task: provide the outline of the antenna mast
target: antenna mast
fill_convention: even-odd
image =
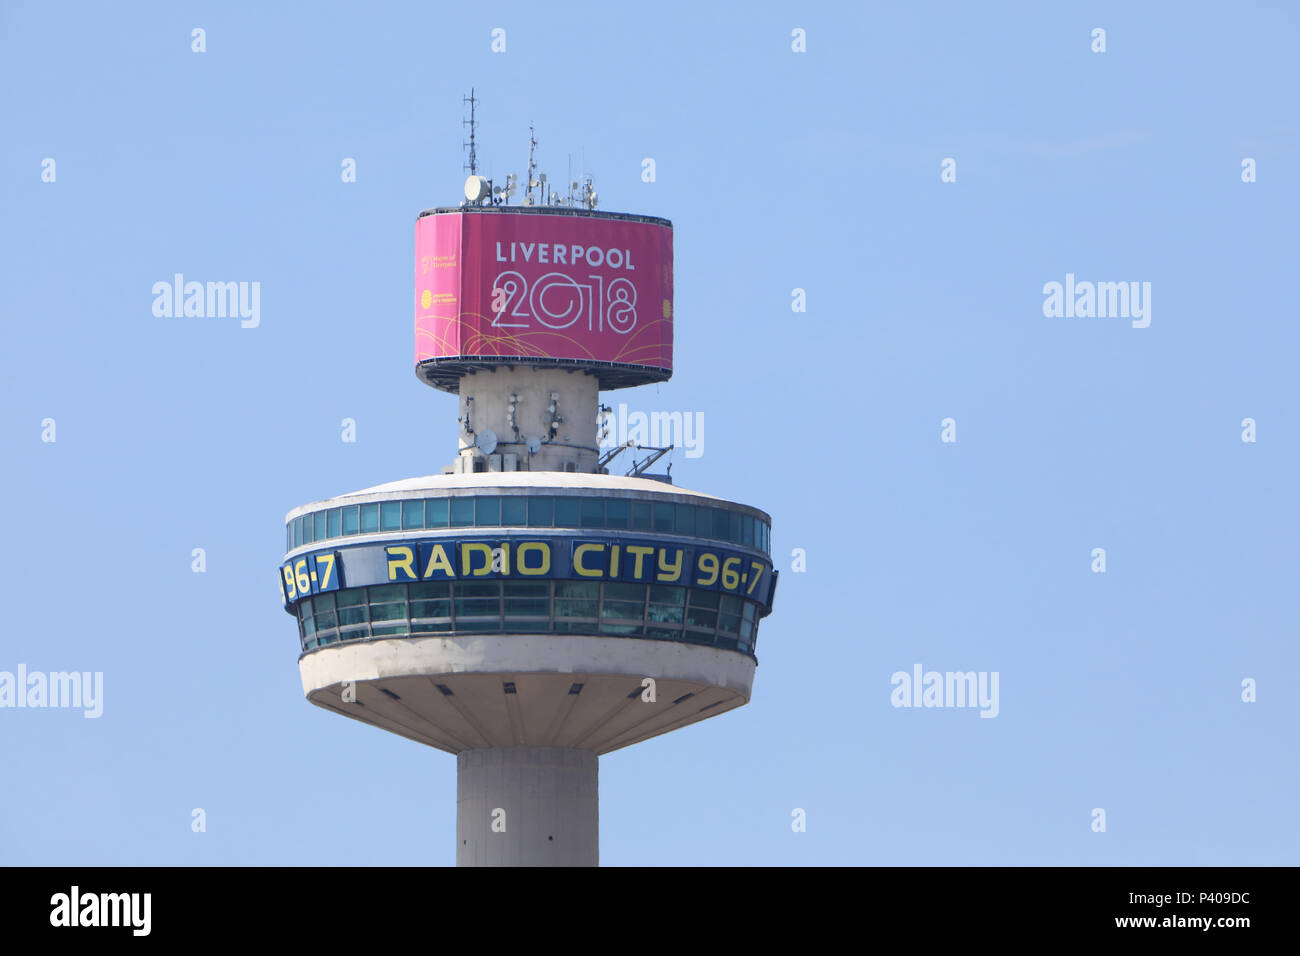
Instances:
[[[468,163],[464,165],[463,169],[468,170],[472,176],[477,174],[477,164],[475,139],[476,129],[475,107],[477,102],[474,95],[474,91],[472,87],[470,96],[463,98],[463,102],[468,103],[470,108],[470,115],[468,120],[463,120],[463,126],[468,126],[470,130],[469,142],[462,145],[468,148]]]
[[[535,178],[536,165],[534,160],[536,144],[534,126],[530,122],[530,142],[529,161],[527,177],[526,199],[524,204],[530,206],[534,204],[533,195],[533,189],[541,185]]]

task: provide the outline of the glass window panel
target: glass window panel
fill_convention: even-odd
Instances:
[[[316,629],[319,630],[333,629],[336,625],[336,616],[334,612],[317,613],[314,619]]]
[[[581,511],[580,522],[582,527],[592,527],[599,528],[604,527],[604,499],[593,497],[579,498]]]
[[[455,631],[498,631],[502,629],[501,621],[499,616],[491,619],[481,620],[468,619],[466,620],[457,620],[455,626]]]
[[[326,536],[326,523],[327,515],[325,511],[315,513],[312,517],[313,523],[313,540],[318,541],[324,540]]]
[[[311,602],[316,613],[323,611],[331,611],[335,609],[335,594],[332,592],[318,595]]]
[[[457,598],[454,602],[454,612],[457,618],[467,617],[500,616],[500,601],[496,598]]]
[[[414,634],[448,632],[452,629],[451,621],[428,622],[413,622],[411,626],[411,633]]]
[[[526,514],[527,498],[520,496],[501,497],[501,523],[505,526],[524,526],[526,522]]]
[[[359,627],[351,628],[340,628],[338,639],[344,641],[364,639],[368,639],[370,632],[369,625],[366,624]]]
[[[712,532],[709,536],[721,540],[726,540],[729,525],[728,516],[726,510],[715,508],[707,509],[711,515]]]
[[[349,625],[362,624],[368,621],[368,609],[366,605],[361,605],[356,607],[340,607],[338,613],[338,622],[340,626]]]
[[[741,610],[742,600],[740,597],[732,595],[721,595],[721,610],[727,614],[740,614]]]
[[[313,539],[313,526],[310,514],[298,519],[302,528],[301,537],[301,543],[304,544],[312,543]]]
[[[654,623],[672,623],[681,624],[683,620],[683,609],[681,605],[662,605],[653,603],[648,606],[647,615],[647,620]]]
[[[692,606],[712,608],[717,609],[719,601],[719,594],[715,592],[698,589],[692,589],[690,593],[690,603]]]
[[[550,584],[544,581],[538,582],[506,580],[504,584],[504,593],[506,597],[549,597]]]
[[[742,643],[746,643],[752,639],[754,624],[750,621],[742,621],[740,633],[742,639]]]
[[[339,607],[359,605],[365,603],[365,597],[364,588],[357,588],[342,590],[336,593],[336,602]]]
[[[360,505],[360,528],[362,533],[372,533],[379,531],[379,507],[378,503],[367,503]]]
[[[439,600],[415,601],[410,602],[410,618],[442,618],[449,617],[451,604],[449,599]]]
[[[606,599],[627,600],[644,600],[646,586],[641,583],[626,583],[610,582],[605,584],[605,595]]]
[[[637,624],[614,624],[607,622],[602,622],[599,627],[601,633],[606,634],[622,636],[640,636],[644,630],[644,626]]]
[[[660,585],[650,585],[649,600],[653,602],[681,605],[684,600],[685,588]]]
[[[629,527],[629,502],[625,499],[610,499],[605,501],[605,524],[606,528],[625,529]]]
[[[291,522],[286,524],[286,552],[293,549],[293,523]]]
[[[300,622],[300,636],[305,637],[313,636],[316,632],[316,626],[314,618],[309,617]]]
[[[687,642],[712,645],[715,639],[713,633],[687,629],[684,633],[684,638]]]
[[[717,612],[692,607],[687,609],[686,618],[687,626],[701,627],[711,630],[717,627]]]
[[[341,509],[342,513],[343,533],[345,536],[359,534],[359,513],[358,506],[346,506]]]
[[[747,601],[744,603],[743,614],[742,616],[745,621],[753,621],[755,617],[755,606],[753,602]]]
[[[393,585],[376,586],[368,588],[368,599],[371,604],[375,604],[406,600],[406,586],[402,584],[391,584]]]
[[[555,617],[595,618],[597,614],[597,600],[562,599],[557,597],[555,601]]]
[[[643,501],[633,501],[631,504],[632,518],[631,524],[633,529],[640,530],[650,530],[652,526],[651,511],[651,503]]]
[[[533,527],[551,527],[554,519],[554,500],[547,496],[531,496],[527,498],[528,504],[528,526]]]
[[[675,520],[676,530],[678,534],[685,534],[689,535],[695,533],[695,506],[679,504],[675,506],[676,515]]]
[[[341,536],[341,511],[339,508],[329,509],[327,515],[328,519],[327,530],[327,537],[332,538],[336,538]]]
[[[737,641],[735,637],[730,637],[719,635],[715,642],[716,646],[727,649],[736,649],[737,645]]]
[[[298,606],[298,616],[300,620],[304,620],[312,615],[313,611],[312,601],[309,598],[300,602]]]
[[[475,498],[475,525],[480,526],[495,527],[500,525],[501,519],[500,498],[496,496],[483,496]]]
[[[410,600],[422,600],[448,598],[450,594],[450,584],[446,582],[422,582],[407,584]]]
[[[683,635],[681,629],[672,629],[660,627],[653,627],[647,626],[645,629],[645,634],[648,638],[664,640],[681,640]]]
[[[370,616],[372,622],[403,620],[407,617],[405,602],[398,604],[385,604],[371,605]]]
[[[741,530],[742,522],[742,515],[736,511],[729,514],[729,524],[727,540],[738,543],[742,540],[742,534]]]
[[[578,527],[580,522],[580,499],[575,497],[560,497],[555,499],[555,527]]]
[[[545,617],[550,615],[550,601],[548,596],[543,598],[506,598],[505,603],[505,613],[507,617],[516,616],[538,616]]]
[[[448,499],[444,498],[425,499],[425,528],[431,528],[448,527]]]
[[[740,620],[739,616],[724,614],[720,616],[720,630],[734,634],[739,631]]]
[[[642,603],[636,602],[613,601],[606,599],[603,606],[602,618],[633,619],[639,620],[643,618],[644,607]]]
[[[675,506],[669,503],[657,502],[653,505],[654,520],[654,530],[661,532],[673,532],[674,525]]]
[[[460,583],[456,585],[455,597],[476,597],[499,596],[501,589],[500,582],[495,581],[482,582]]]
[[[742,543],[747,546],[754,546],[754,533],[755,519],[751,516],[743,516],[742,525]]]
[[[466,527],[474,524],[475,501],[473,497],[462,496],[450,498],[450,527]]]
[[[374,637],[400,636],[409,634],[409,626],[404,623],[399,625],[394,625],[376,626],[372,628],[372,633]]]
[[[596,599],[599,594],[599,584],[595,582],[563,581],[555,581],[556,597],[592,599]]]
[[[401,524],[403,530],[424,528],[424,500],[419,498],[414,500],[405,500],[401,502]]]
[[[401,501],[383,502],[381,508],[381,531],[395,531],[401,529]]]

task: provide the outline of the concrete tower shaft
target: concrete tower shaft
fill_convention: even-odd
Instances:
[[[590,474],[597,471],[597,439],[598,379],[582,370],[518,365],[500,366],[464,374],[459,383],[459,449],[457,461],[446,472],[469,473],[488,471],[564,471]],[[492,433],[485,444],[484,434]]]

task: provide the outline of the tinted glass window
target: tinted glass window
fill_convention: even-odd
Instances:
[[[376,503],[368,503],[360,506],[361,515],[360,524],[362,533],[371,533],[379,531],[379,505]]]
[[[650,502],[640,501],[632,501],[631,506],[632,519],[631,524],[633,529],[642,530],[650,530],[652,527],[651,510],[651,506]]]
[[[473,497],[461,497],[450,498],[450,527],[464,527],[474,525],[475,501]]]
[[[401,526],[401,502],[393,501],[395,502],[384,502],[381,506],[381,531],[393,531],[400,530]]]
[[[421,498],[416,500],[406,500],[401,503],[401,520],[403,529],[416,529],[424,527],[424,502]]]
[[[589,497],[580,499],[581,503],[580,507],[581,527],[594,527],[599,528],[604,527],[604,501],[600,498]]]
[[[695,533],[695,508],[690,505],[685,505],[679,504],[674,507],[676,512],[675,519],[675,525],[677,533],[690,535]]]
[[[554,501],[551,497],[541,496],[534,497],[530,496],[527,500],[528,504],[528,526],[533,527],[551,527],[554,519]]]
[[[629,502],[625,499],[610,499],[605,501],[605,519],[607,528],[626,529],[629,525]]]
[[[444,498],[425,499],[425,528],[448,527],[448,499]]]
[[[327,537],[334,538],[341,536],[341,514],[340,509],[336,508],[330,510],[327,515],[328,520],[327,529]]]
[[[318,541],[326,539],[326,527],[327,515],[325,511],[321,511],[312,516],[313,526],[313,539]]]
[[[526,511],[528,499],[521,496],[501,497],[501,523],[506,526],[522,526],[526,524]]]
[[[483,496],[475,499],[475,524],[479,526],[499,526],[501,522],[500,498],[496,496]]]
[[[342,513],[343,535],[356,535],[359,531],[359,513],[358,506],[355,505],[351,506],[346,506],[341,509]]]
[[[654,530],[662,532],[672,532],[674,527],[674,520],[675,506],[669,503],[658,502],[654,503]]]
[[[580,499],[573,497],[563,497],[555,499],[555,527],[578,527],[580,518]]]

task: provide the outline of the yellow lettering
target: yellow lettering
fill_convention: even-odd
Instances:
[[[443,544],[434,544],[431,550],[429,560],[423,576],[426,580],[433,576],[434,571],[441,571],[449,578],[455,578],[456,576]]]
[[[573,559],[574,569],[580,576],[589,577],[602,577],[604,573],[602,569],[593,570],[585,567],[582,558],[587,551],[603,552],[605,548],[604,544],[585,543],[578,546],[574,551]]]
[[[416,580],[416,573],[413,568],[414,554],[410,546],[390,546],[386,548],[388,575],[388,581],[399,580],[397,573],[398,569],[404,571],[404,576],[400,580]]]
[[[520,575],[545,575],[549,573],[551,566],[551,554],[549,544],[541,542],[525,542],[518,545],[516,551],[516,566]],[[541,553],[541,562],[539,567],[532,568],[527,565],[526,555],[535,551]]]
[[[490,575],[492,571],[493,557],[493,550],[488,544],[481,542],[461,542],[461,561],[462,575],[483,576]],[[485,559],[484,567],[478,569],[474,569],[471,555],[476,553],[483,555]]]
[[[612,578],[617,578],[619,574],[620,545],[614,543],[611,547],[611,555],[609,576]]]
[[[628,545],[627,550],[630,554],[635,555],[634,574],[633,572],[634,579],[641,580],[643,576],[643,561],[646,556],[653,553],[655,549],[649,546],[644,546]]]
[[[661,549],[658,555],[659,574],[657,580],[663,582],[675,582],[681,578],[683,567],[684,551],[678,548],[673,552],[676,557],[675,563],[669,563],[665,560],[670,551],[666,549]]]

